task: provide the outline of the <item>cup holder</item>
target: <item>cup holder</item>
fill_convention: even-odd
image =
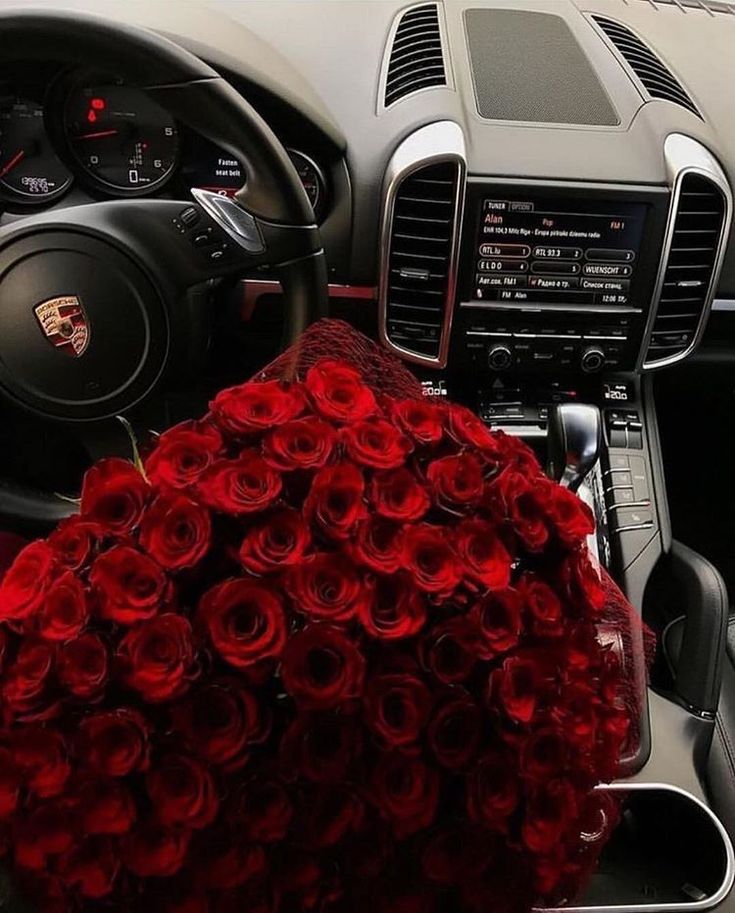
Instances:
[[[555,909],[567,913],[619,913],[709,910],[721,903],[731,890],[735,873],[735,859],[731,842],[720,821],[704,803],[688,792],[672,785],[655,783],[619,782],[599,789],[625,793],[621,820],[602,855],[599,866],[580,896],[568,905]]]

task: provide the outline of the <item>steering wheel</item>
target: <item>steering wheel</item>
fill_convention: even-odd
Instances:
[[[146,92],[176,118],[240,160],[249,179],[232,199],[203,190],[192,190],[193,200],[127,199],[61,208],[32,216],[0,229],[0,395],[45,419],[71,423],[93,421],[124,413],[147,396],[196,331],[186,303],[188,293],[213,279],[237,275],[266,264],[276,269],[285,298],[285,344],[291,344],[311,321],[326,311],[327,275],[320,235],[308,197],[286,152],[266,123],[235,89],[199,58],[155,33],[72,12],[26,10],[0,13],[0,58],[5,61],[52,60],[110,72]],[[73,511],[68,503],[48,493],[30,492],[3,482],[0,486],[0,520],[51,523]]]

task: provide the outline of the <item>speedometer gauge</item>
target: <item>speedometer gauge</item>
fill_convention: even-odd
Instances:
[[[21,97],[0,100],[0,186],[16,200],[26,203],[46,203],[63,194],[71,183],[72,175],[55,153],[45,131],[42,105]]]
[[[178,135],[173,117],[141,90],[123,85],[101,85],[74,89],[66,102],[64,125],[67,141],[73,154],[92,181],[104,188],[124,194],[147,193],[163,184],[172,173],[178,154]]]

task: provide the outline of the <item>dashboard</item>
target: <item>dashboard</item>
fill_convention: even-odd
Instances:
[[[109,75],[81,70],[30,74],[20,71],[0,82],[0,200],[10,212],[36,211],[64,201],[74,189],[96,199],[188,194],[192,188],[200,188],[231,197],[248,179],[240,162],[202,136],[180,124],[142,89],[124,84]],[[318,219],[328,207],[327,177],[312,157],[297,148],[288,150]]]

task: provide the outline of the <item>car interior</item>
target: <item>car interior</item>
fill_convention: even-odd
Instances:
[[[548,472],[593,507],[597,529],[590,546],[657,640],[649,679],[638,652],[629,671],[641,691],[640,736],[612,790],[625,791],[625,810],[595,874],[567,911],[735,911],[735,608],[735,510],[730,435],[735,406],[735,238],[732,227],[735,168],[735,3],[725,0],[109,0],[1,1],[0,25],[0,527],[33,539],[73,512],[83,473],[99,457],[129,454],[131,426],[139,439],[204,412],[215,391],[254,376],[319,315],[343,319],[402,360],[421,382],[426,396],[468,405],[486,424],[529,442]]]

